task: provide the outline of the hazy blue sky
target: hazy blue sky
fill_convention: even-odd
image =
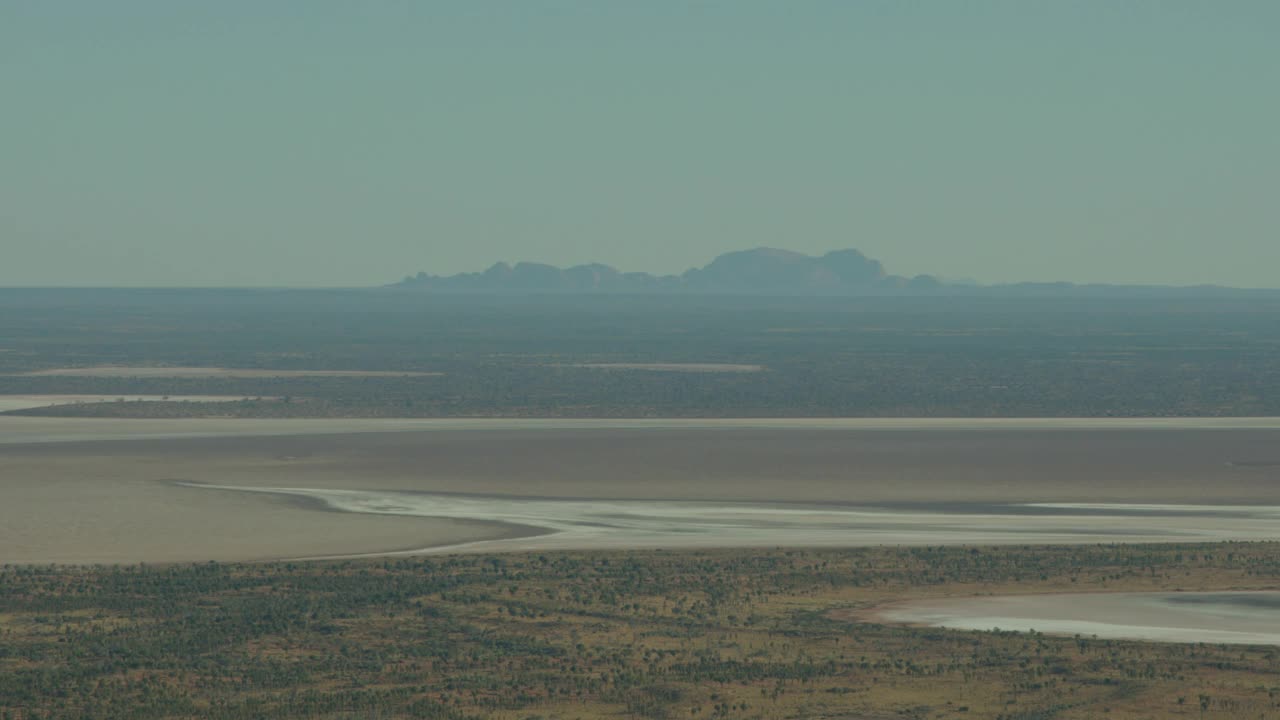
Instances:
[[[0,0],[0,284],[336,285],[386,283],[411,272],[449,273],[522,258],[565,264],[597,260],[629,269],[676,273],[728,250],[769,244],[809,252],[856,246],[902,275],[929,272],[988,281],[1055,279],[1280,286],[1280,1],[1257,2],[792,0],[775,2],[310,0]]]

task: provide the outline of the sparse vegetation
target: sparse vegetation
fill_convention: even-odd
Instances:
[[[1161,644],[995,632],[966,632],[860,623],[856,611],[889,599],[949,594],[1083,590],[1273,588],[1280,584],[1280,548],[1273,544],[1224,545],[655,552],[442,557],[331,563],[138,567],[7,567],[0,574],[0,716],[15,719],[66,717],[120,718],[423,717],[433,718],[792,718],[796,717],[1021,718],[1276,717],[1280,712],[1280,665],[1276,648]]]

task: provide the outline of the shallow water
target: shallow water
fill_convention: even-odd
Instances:
[[[890,507],[683,501],[517,498],[414,492],[303,488],[224,486],[194,483],[178,483],[187,488],[301,497],[340,512],[492,521],[527,528],[527,536],[422,549],[416,552],[471,550],[563,549],[680,547],[920,545],[1210,541],[1280,539],[1280,507],[1098,504],[1060,507],[1044,504]]]
[[[946,599],[903,603],[878,612],[878,618],[885,621],[972,630],[1036,631],[1044,633],[1169,642],[1251,644],[1280,645],[1280,592],[1166,592],[1162,593],[1117,593],[1061,594]]]

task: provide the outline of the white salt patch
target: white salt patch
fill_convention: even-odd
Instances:
[[[1037,632],[1106,638],[1174,642],[1280,645],[1280,592],[1224,592],[1220,593],[1088,593],[945,599],[905,603],[882,611],[879,617],[890,622],[920,624],[964,630]]]

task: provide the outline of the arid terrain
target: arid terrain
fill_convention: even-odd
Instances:
[[[1113,629],[1175,619],[1167,606],[1132,605],[1117,593],[1276,592],[1280,512],[1279,338],[1274,305],[1056,302],[815,301],[479,301],[380,293],[78,292],[0,293],[0,337],[0,473],[0,713],[15,717],[292,717],[582,718],[1030,718],[1275,717],[1280,705],[1274,644],[1268,612],[1220,635],[1209,603],[1154,640],[1240,640],[1236,646],[1109,639]],[[930,618],[894,620],[876,613],[917,603],[948,603]],[[1000,632],[935,627],[947,614]]]
[[[974,631],[867,622],[867,610],[907,600],[1034,594],[1049,597],[1137,591],[1171,596],[1190,589],[1276,590],[1280,577],[1276,543],[1045,546],[567,552],[252,564],[199,563],[159,567],[0,567],[0,712],[17,718],[78,716],[222,719],[416,717],[479,720],[649,718],[929,720],[971,718],[1270,720],[1280,714],[1280,678],[1276,646],[1146,642],[1014,632]]]

